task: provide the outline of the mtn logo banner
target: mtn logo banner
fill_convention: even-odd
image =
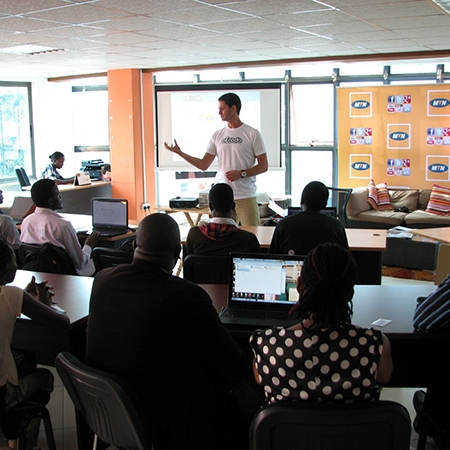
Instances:
[[[365,179],[372,179],[372,155],[368,154],[350,154],[350,178]]]
[[[368,117],[372,117],[373,104],[372,101],[372,92],[349,92],[349,117],[355,118]]]
[[[449,168],[450,164],[450,156],[442,155],[427,155],[426,160],[426,181],[439,181],[441,182],[446,181],[450,181],[450,172]]]
[[[436,117],[437,116],[450,116],[450,90],[428,90],[427,93],[427,115]]]
[[[400,149],[407,150],[411,148],[411,124],[387,124],[387,149]]]

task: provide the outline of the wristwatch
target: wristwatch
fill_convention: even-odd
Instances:
[[[246,171],[244,170],[242,170],[241,173],[241,178],[245,178],[247,175]]]

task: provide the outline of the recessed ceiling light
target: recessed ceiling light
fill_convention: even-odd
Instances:
[[[63,51],[65,50],[61,49],[32,44],[23,45],[5,48],[0,49],[0,52],[4,53],[17,54],[27,54],[31,55],[38,54],[56,52]]]
[[[450,14],[450,0],[432,0],[433,4],[434,3],[448,14]]]

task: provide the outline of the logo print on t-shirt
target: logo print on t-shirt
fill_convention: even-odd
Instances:
[[[235,143],[239,144],[243,142],[242,138],[238,137],[225,137],[222,139],[222,143],[225,144],[231,144]]]

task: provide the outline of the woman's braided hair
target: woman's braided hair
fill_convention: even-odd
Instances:
[[[299,300],[290,313],[291,317],[300,321],[307,319],[313,319],[315,327],[324,328],[339,326],[351,323],[351,319],[353,312],[352,300],[357,273],[357,266],[349,251],[336,244],[327,243],[318,246],[308,253],[304,261],[300,277],[302,284]]]

